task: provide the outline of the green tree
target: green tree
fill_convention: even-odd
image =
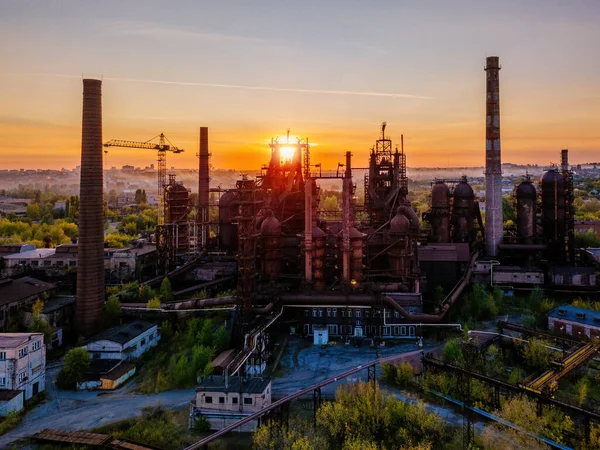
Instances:
[[[464,356],[462,351],[462,347],[460,339],[453,339],[448,341],[447,341],[444,347],[443,352],[443,358],[445,362],[452,363],[458,363],[464,361]]]
[[[522,355],[528,365],[540,369],[547,366],[550,362],[552,357],[548,342],[535,338],[531,338],[528,343],[523,346],[522,351]]]
[[[87,350],[83,347],[77,347],[68,351],[64,358],[63,367],[59,373],[56,380],[57,386],[63,389],[75,389],[77,383],[83,381],[86,370],[89,368],[90,362],[90,356]]]
[[[27,206],[26,211],[27,209],[27,217],[28,217],[33,220],[38,220],[40,217],[40,209],[38,204],[36,203],[32,203]]]
[[[121,303],[116,295],[110,295],[104,306],[103,314],[104,324],[107,328],[108,327],[120,324],[121,307]]]
[[[214,333],[213,340],[216,352],[219,353],[228,348],[230,341],[230,336],[224,326],[220,326]]]
[[[148,309],[160,309],[161,307],[161,302],[159,298],[155,297],[148,301],[146,307]]]
[[[161,300],[165,302],[173,301],[174,298],[170,281],[167,277],[165,277],[162,282],[159,291]]]
[[[153,290],[150,286],[146,285],[144,285],[140,290],[140,301],[145,303],[147,302],[156,296]]]
[[[47,346],[52,340],[53,330],[51,326],[44,320],[43,316],[44,302],[38,298],[32,306],[32,316],[30,322],[28,326],[28,331],[35,333],[43,333],[44,337],[44,342]]]

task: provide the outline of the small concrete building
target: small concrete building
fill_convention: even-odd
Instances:
[[[237,376],[227,377],[221,376],[208,376],[196,389],[196,396],[191,402],[189,422],[189,427],[193,428],[195,420],[203,416],[209,421],[212,430],[218,430],[262,409],[271,404],[271,378],[245,378]],[[235,431],[254,432],[258,426],[258,421],[251,421]]]
[[[548,313],[548,328],[556,333],[569,335],[579,339],[591,338],[596,337],[600,337],[600,312],[596,311],[572,306],[573,305],[564,304],[554,309]]]
[[[77,384],[77,390],[114,390],[124,383],[136,373],[136,368],[135,364],[123,360],[109,359],[92,359],[89,367],[85,373],[85,379]]]
[[[45,390],[45,375],[46,349],[43,340],[45,336],[41,333],[0,333],[0,390],[24,390],[24,400],[27,400],[38,393]]]
[[[160,338],[157,324],[152,323],[140,320],[111,328],[103,332],[91,339],[89,343],[85,346],[93,359],[134,359],[140,356],[152,347],[157,345]]]

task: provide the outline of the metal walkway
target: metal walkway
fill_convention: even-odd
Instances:
[[[320,389],[328,385],[339,381],[364,370],[368,370],[368,379],[375,379],[375,365],[393,361],[423,353],[422,349],[412,352],[404,353],[383,358],[377,359],[349,370],[341,374],[301,390],[274,402],[270,405],[261,410],[242,419],[185,448],[184,450],[192,450],[200,448],[204,446],[207,450],[209,443],[235,429],[247,423],[260,418],[270,412],[275,410],[300,397],[313,393],[313,397],[317,396],[320,400]]]

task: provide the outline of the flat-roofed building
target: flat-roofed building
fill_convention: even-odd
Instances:
[[[548,328],[556,333],[569,335],[579,339],[590,339],[596,337],[600,337],[600,312],[583,308],[576,307],[568,304],[564,304],[548,312]]]
[[[191,401],[189,427],[193,428],[195,420],[203,416],[208,420],[213,430],[217,430],[237,421],[270,405],[272,392],[271,379],[267,378],[245,378],[237,376],[228,377],[222,376],[208,376],[196,387],[196,397]],[[251,421],[236,431],[255,431],[258,425],[257,421]]]
[[[45,390],[45,373],[46,351],[44,344],[44,335],[40,333],[0,333],[0,389],[13,390],[20,390],[24,392],[24,399],[27,400],[38,393]]]
[[[140,356],[152,347],[156,346],[160,338],[157,324],[152,323],[140,320],[136,321],[111,328],[99,334],[91,339],[89,343],[85,346],[93,359],[134,359]]]

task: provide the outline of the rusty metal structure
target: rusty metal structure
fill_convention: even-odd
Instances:
[[[515,195],[516,199],[516,209],[517,235],[521,243],[528,244],[532,244],[537,232],[536,218],[537,212],[537,192],[535,186],[531,183],[531,179],[527,174],[526,179],[517,186]]]
[[[175,175],[169,175],[169,182],[164,187],[163,195],[164,199],[164,210],[163,215],[165,222],[163,225],[158,225],[156,229],[157,237],[157,248],[158,258],[163,268],[170,268],[183,263],[187,261],[192,253],[191,249],[192,237],[195,223],[190,222],[188,217],[191,205],[189,190],[181,183],[176,181]]]
[[[208,135],[208,127],[200,127],[199,142],[199,168],[198,199],[196,221],[198,225],[200,239],[199,248],[206,248],[209,236],[209,201],[210,179],[209,173],[210,159]]]
[[[502,182],[500,132],[500,108],[499,85],[499,74],[500,68],[498,56],[491,56],[486,59],[486,138],[486,164],[485,168],[486,190],[486,198],[485,221],[486,225],[485,236],[485,244],[486,254],[491,257],[497,256],[498,246],[502,243],[503,231],[502,208]]]
[[[104,237],[103,178],[102,121],[102,81],[94,79],[83,79],[82,142],[81,157],[79,229],[76,313],[76,324],[78,332],[82,335],[87,337],[95,333],[99,328],[104,301]]]

